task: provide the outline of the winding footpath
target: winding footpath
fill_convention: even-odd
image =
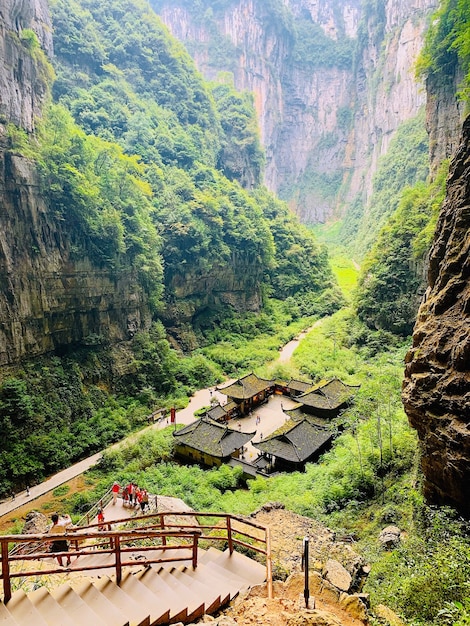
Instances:
[[[31,487],[29,493],[25,491],[15,494],[14,498],[0,502],[0,518],[29,503],[80,475],[98,463],[103,453],[99,452],[59,472],[43,482]],[[282,411],[283,408],[289,408],[295,403],[287,397],[282,398],[275,396],[267,403],[257,408],[256,413],[239,420],[240,428],[243,432],[256,432],[255,441],[271,433],[284,423],[286,418]],[[176,423],[187,425],[194,421],[194,412],[205,406],[209,406],[213,397],[222,403],[227,398],[212,387],[198,391],[191,397],[188,407],[176,412]],[[312,327],[301,332],[297,337],[286,344],[279,352],[279,359],[283,362],[288,362],[302,339],[322,321],[318,320]],[[164,428],[168,427],[168,421],[163,419],[129,436],[139,436],[147,430]],[[249,444],[246,460],[250,461],[257,453]],[[115,449],[120,447],[128,441],[129,437],[111,446],[107,449]],[[232,380],[224,381],[223,386],[230,384]],[[260,424],[256,424],[256,417],[260,417]]]

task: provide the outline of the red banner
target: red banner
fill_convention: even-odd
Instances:
[[[176,411],[175,407],[172,407],[170,411],[171,421],[171,422],[173,425],[176,421]]]

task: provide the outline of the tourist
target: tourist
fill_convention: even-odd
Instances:
[[[112,487],[112,492],[113,502],[112,500],[113,505],[115,505],[117,500],[118,495],[120,491],[120,485],[116,482],[115,481]]]
[[[128,486],[129,500],[129,506],[132,507],[134,506],[135,486],[135,484],[131,482],[130,482]]]
[[[65,534],[67,531],[67,527],[71,525],[72,521],[69,515],[66,515],[59,518],[59,514],[55,513],[51,515],[52,525],[49,530],[49,534]],[[64,539],[52,541],[50,549],[51,553],[57,553],[68,552],[69,547],[68,542]],[[60,566],[63,566],[63,559],[62,554],[56,554],[56,557]],[[67,554],[67,566],[70,566],[71,562],[70,556]]]
[[[102,508],[99,508],[97,516],[97,520],[99,525],[99,531],[104,530],[104,523],[105,519],[104,514]]]
[[[148,493],[146,489],[142,489],[140,493],[141,493],[140,504],[142,513],[144,513],[149,506],[149,500]]]

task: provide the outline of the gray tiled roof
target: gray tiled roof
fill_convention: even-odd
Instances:
[[[314,408],[335,410],[339,408],[353,397],[359,386],[348,386],[338,379],[334,379],[330,381],[321,383],[316,387],[308,392],[296,397],[297,401],[307,406]]]
[[[234,452],[240,448],[253,438],[255,432],[247,433],[241,432],[204,417],[173,433],[177,440],[177,445],[184,445],[205,453],[214,457],[223,458],[228,457]]]
[[[217,388],[220,392],[229,397],[242,400],[250,398],[270,388],[274,385],[274,381],[260,378],[253,373],[250,374],[223,388]]]
[[[309,382],[303,381],[292,379],[287,383],[286,387],[287,387],[296,391],[305,392],[313,387],[313,382]]]
[[[263,452],[273,455],[278,458],[291,462],[298,463],[303,463],[329,442],[333,438],[333,433],[312,423],[306,419],[292,425],[291,429],[283,433],[266,439],[253,445]]]
[[[331,419],[324,418],[314,415],[310,413],[306,413],[303,409],[303,405],[299,404],[290,409],[283,409],[284,413],[285,413],[290,417],[293,422],[299,422],[305,419],[309,421],[311,424],[315,424],[319,426],[328,427],[331,423]]]
[[[218,420],[227,416],[227,413],[225,409],[219,404],[215,405],[211,409],[206,412],[207,416],[214,420]]]

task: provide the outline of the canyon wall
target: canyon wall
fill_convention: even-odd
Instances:
[[[419,311],[413,337],[413,346],[406,358],[406,369],[403,390],[403,400],[410,422],[418,431],[422,452],[422,465],[425,477],[425,493],[430,501],[441,504],[448,503],[470,516],[470,425],[469,421],[470,401],[470,337],[469,332],[470,296],[470,116],[464,124],[460,146],[450,168],[446,198],[442,208],[430,257],[429,268],[429,286]]]
[[[231,70],[237,88],[254,92],[261,133],[267,156],[265,184],[289,202],[293,209],[307,222],[322,222],[339,207],[360,193],[365,203],[370,195],[373,175],[379,157],[385,153],[392,137],[401,122],[415,116],[425,102],[425,91],[414,78],[414,64],[423,42],[423,37],[430,14],[437,7],[437,0],[387,0],[382,15],[364,7],[361,0],[338,3],[333,0],[284,0],[284,14],[272,15],[261,2],[254,0],[239,0],[223,11],[212,11],[210,19],[195,19],[183,3],[162,0],[156,7],[163,20],[177,38],[185,42],[201,71],[210,78],[214,78],[219,70]],[[338,43],[349,38],[356,51],[355,64],[327,59],[317,63],[296,57],[296,33],[293,24],[301,17],[305,22],[319,25],[327,37]],[[231,52],[229,60],[220,61],[210,52],[215,27]]]
[[[74,343],[126,339],[138,330],[149,326],[150,318],[145,295],[132,271],[125,269],[121,271],[102,267],[92,261],[92,256],[86,254],[86,244],[72,226],[61,220],[43,200],[38,173],[34,163],[11,150],[7,124],[11,123],[29,132],[33,130],[47,94],[48,86],[45,77],[45,64],[33,53],[23,30],[33,29],[47,54],[52,54],[52,32],[46,0],[6,0],[0,8],[0,292],[0,365],[15,363],[22,359],[55,350],[62,350]]]

